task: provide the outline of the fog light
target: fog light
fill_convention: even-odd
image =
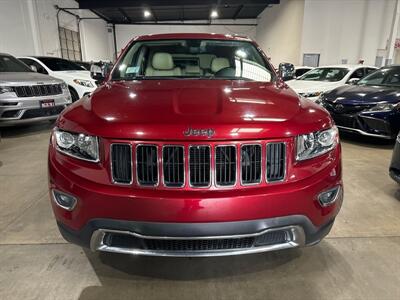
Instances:
[[[74,209],[77,203],[77,199],[74,197],[65,193],[56,190],[52,190],[53,198],[53,199],[58,206],[66,210],[71,211]]]
[[[341,187],[339,186],[337,186],[333,188],[323,192],[319,194],[318,199],[320,204],[325,207],[328,206],[329,206],[336,202],[339,197],[341,193]]]

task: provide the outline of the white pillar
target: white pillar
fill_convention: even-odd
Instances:
[[[43,55],[43,49],[41,41],[41,37],[39,27],[37,16],[38,16],[37,11],[36,2],[33,0],[29,0],[28,2],[27,0],[27,5],[29,17],[29,22],[31,29],[33,40],[35,55]]]
[[[396,0],[395,8],[393,16],[392,26],[389,38],[388,50],[385,65],[391,64],[393,63],[395,46],[395,42],[397,37],[399,24],[400,14],[400,1]]]

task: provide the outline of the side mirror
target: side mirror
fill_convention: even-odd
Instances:
[[[30,69],[35,72],[38,72],[37,67],[33,65],[29,65]]]
[[[348,80],[348,84],[355,85],[357,84],[360,79],[361,78],[352,78]]]
[[[286,81],[295,78],[295,69],[293,64],[289,63],[280,63],[278,73],[282,80]]]
[[[99,66],[95,64],[92,64],[90,68],[90,72],[91,78],[92,78],[97,81],[103,81],[105,79],[105,75],[103,69]]]

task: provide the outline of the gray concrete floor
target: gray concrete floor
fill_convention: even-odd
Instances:
[[[330,235],[317,246],[280,252],[235,257],[188,259],[135,257],[94,253],[67,243],[60,237],[51,211],[47,192],[46,163],[47,149],[51,124],[46,123],[34,126],[3,130],[0,148],[0,299],[218,299],[400,299],[400,187],[388,177],[388,167],[393,145],[376,141],[368,143],[366,139],[344,136],[342,140],[345,192],[345,203]]]

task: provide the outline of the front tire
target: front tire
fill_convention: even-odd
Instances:
[[[79,101],[79,96],[77,92],[73,88],[69,86],[68,89],[69,87],[69,91],[71,95],[72,101],[73,102],[77,101],[78,99]]]

